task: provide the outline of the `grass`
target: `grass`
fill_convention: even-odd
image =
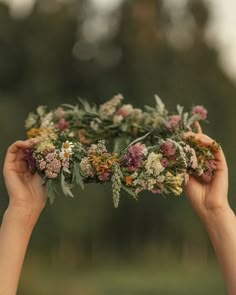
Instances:
[[[213,263],[178,263],[175,261],[164,263],[144,262],[140,263],[114,262],[106,262],[100,265],[83,267],[79,268],[75,267],[63,266],[56,263],[51,264],[42,259],[28,258],[25,264],[18,295],[49,295],[53,294],[62,295],[75,295],[79,294],[86,295],[152,295],[156,294],[165,295],[196,295],[209,295],[207,294],[221,295],[226,293],[222,277],[217,266]]]

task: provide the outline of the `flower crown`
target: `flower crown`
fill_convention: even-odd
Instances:
[[[31,149],[27,150],[26,159],[32,173],[37,171],[42,177],[47,186],[49,199],[52,203],[59,192],[67,196],[74,197],[73,191],[79,186],[84,189],[84,183],[102,183],[111,182],[114,206],[118,207],[121,188],[136,199],[142,190],[148,190],[155,194],[167,195],[171,193],[178,196],[182,193],[184,184],[188,181],[190,173],[194,175],[204,182],[210,182],[216,168],[214,154],[217,144],[207,147],[203,146],[192,137],[184,138],[185,131],[196,131],[195,121],[206,120],[207,110],[202,106],[194,106],[190,112],[184,112],[183,107],[178,105],[176,114],[169,114],[160,98],[155,96],[156,105],[154,107],[146,106],[144,110],[135,108],[130,104],[122,104],[123,95],[116,95],[110,100],[98,107],[80,99],[80,103],[76,105],[64,104],[54,110],[48,111],[46,106],[39,106],[35,113],[30,113],[25,122],[25,127],[29,138],[39,137],[39,143]]]

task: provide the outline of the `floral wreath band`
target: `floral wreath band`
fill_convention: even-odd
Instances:
[[[209,183],[213,177],[216,166],[214,154],[219,146],[215,143],[208,147],[202,145],[192,137],[185,138],[184,134],[188,131],[196,131],[196,121],[206,121],[207,111],[203,106],[194,106],[190,112],[184,112],[183,107],[177,105],[177,113],[169,114],[160,98],[155,96],[156,103],[154,107],[147,106],[142,110],[134,107],[130,104],[122,104],[123,95],[116,95],[110,100],[99,106],[91,105],[86,101],[80,99],[79,105],[72,105],[64,104],[53,110],[48,111],[46,106],[39,106],[34,113],[30,113],[25,122],[28,138],[40,138],[38,145],[26,151],[26,159],[32,173],[37,171],[42,177],[48,188],[48,194],[51,204],[60,192],[67,196],[73,197],[79,185],[84,190],[84,183],[104,183],[111,182],[114,206],[118,207],[121,188],[136,199],[141,191],[148,190],[155,194],[173,194],[177,196],[181,194],[184,186],[188,181],[190,173],[194,175],[204,182]]]

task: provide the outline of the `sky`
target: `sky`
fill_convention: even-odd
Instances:
[[[236,7],[236,0],[206,0],[209,5],[211,9],[211,21],[207,36],[210,41],[218,46],[220,50],[220,61],[222,65],[226,70],[231,77],[236,80],[236,60],[235,56],[236,50],[236,19],[235,15]],[[27,13],[31,8],[33,6],[34,0],[0,0],[2,2],[7,2],[11,7],[13,14],[22,13]],[[88,0],[93,3],[98,10],[108,12],[114,9],[116,9],[122,0]],[[172,5],[180,5],[184,4],[187,0],[165,0]],[[65,1],[67,0],[60,0]]]

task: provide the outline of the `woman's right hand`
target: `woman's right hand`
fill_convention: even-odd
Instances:
[[[192,206],[197,213],[203,221],[207,221],[207,220],[212,214],[216,214],[225,210],[229,210],[228,195],[228,169],[225,157],[221,147],[215,151],[216,170],[210,183],[205,183],[201,181],[193,176],[191,176],[185,188],[187,196],[190,201]],[[186,136],[191,136],[198,140],[202,145],[207,146],[211,146],[214,142],[211,138],[206,135],[202,133],[198,133],[188,132]]]

